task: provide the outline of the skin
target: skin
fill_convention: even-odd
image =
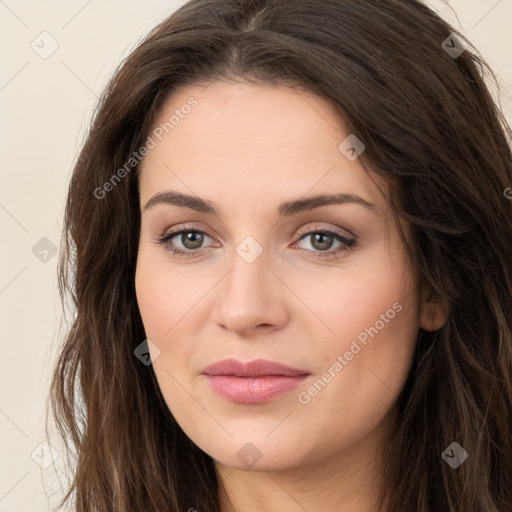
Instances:
[[[140,168],[141,233],[135,281],[138,302],[153,360],[154,371],[170,410],[188,437],[214,459],[220,482],[221,510],[284,512],[323,510],[370,512],[377,496],[380,455],[398,397],[410,367],[419,328],[434,330],[442,326],[447,315],[423,288],[407,256],[396,224],[383,193],[388,187],[379,176],[366,173],[359,160],[349,161],[337,147],[349,134],[335,108],[323,98],[301,90],[275,86],[214,82],[206,87],[190,86],[174,92],[167,100],[154,127],[164,122],[192,96],[199,102],[145,157]],[[213,392],[201,372],[205,367],[228,356],[244,361],[263,358],[305,370],[313,374],[299,388],[261,405],[232,403]],[[334,204],[280,218],[276,209],[281,202],[333,192],[352,193],[376,205],[372,210],[357,204]],[[169,189],[209,200],[220,210],[218,216],[164,203],[143,209],[153,195]],[[154,241],[174,227],[184,226],[207,233],[199,247],[178,234],[168,243],[198,253],[193,256],[176,256]],[[344,356],[359,333],[372,326],[397,302],[402,308],[348,361]],[[298,400],[341,356],[347,364],[306,405]],[[255,239],[263,252],[250,264],[235,251],[248,235]],[[315,244],[313,234],[325,228],[356,239],[356,246],[346,247],[334,238]],[[262,455],[251,468],[236,453],[250,441]],[[317,258],[323,252],[341,250],[336,257]],[[299,229],[309,230],[309,237],[297,235]]]

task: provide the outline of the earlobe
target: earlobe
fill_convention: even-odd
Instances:
[[[431,291],[426,291],[422,293],[420,317],[420,327],[426,331],[436,331],[443,327],[447,320],[449,312],[449,307],[447,301],[435,296]]]

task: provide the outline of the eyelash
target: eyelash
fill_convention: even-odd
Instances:
[[[316,254],[309,256],[315,258],[335,257],[338,253],[349,250],[355,246],[357,242],[355,238],[349,238],[335,231],[323,228],[321,229],[315,228],[310,230],[299,230],[298,234],[299,238],[297,242],[302,240],[310,235],[317,234],[332,236],[343,245],[337,249],[325,251],[315,251],[308,249],[300,249],[304,251]],[[211,238],[206,232],[195,228],[188,227],[184,227],[175,231],[167,232],[153,240],[158,244],[163,246],[165,250],[171,252],[174,256],[181,257],[194,257],[198,255],[200,249],[192,251],[180,249],[175,247],[173,248],[169,246],[169,241],[179,235],[192,232],[206,235]]]

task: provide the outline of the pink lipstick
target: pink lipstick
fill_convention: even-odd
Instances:
[[[267,402],[296,388],[311,374],[304,370],[297,369],[276,362],[260,359],[246,363],[233,359],[224,359],[206,368],[202,372],[206,377],[208,383],[217,394],[233,402],[248,404],[257,404]]]

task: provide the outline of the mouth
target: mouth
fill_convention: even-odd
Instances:
[[[297,387],[311,375],[309,372],[275,362],[260,359],[246,363],[232,359],[227,359],[218,362],[204,369],[202,373],[206,378],[212,390],[225,399],[236,403],[253,404],[263,403],[283,395]]]

